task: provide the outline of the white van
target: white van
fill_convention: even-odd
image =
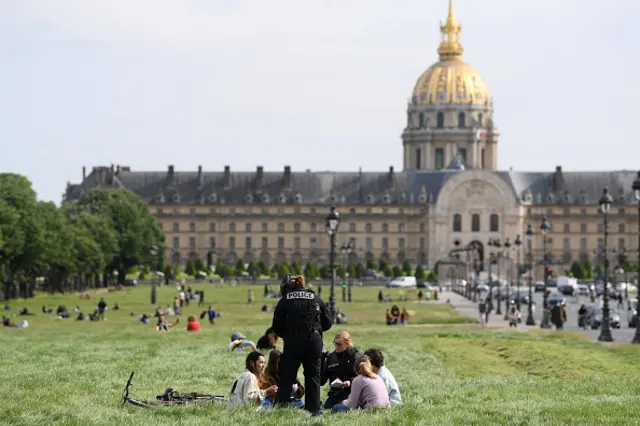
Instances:
[[[415,276],[402,276],[396,278],[389,283],[390,287],[415,288],[417,286],[417,282]]]

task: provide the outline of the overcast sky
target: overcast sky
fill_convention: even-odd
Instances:
[[[289,164],[296,170],[387,170],[390,164],[402,169],[401,133],[405,125],[406,104],[418,76],[437,59],[440,20],[446,19],[448,0],[0,0],[0,171],[27,174],[41,198],[59,202],[67,181],[79,182],[82,166],[121,164],[136,170],[164,170],[171,163],[179,170],[196,170],[200,163],[206,169],[255,170],[256,165],[279,171]],[[499,148],[500,169],[552,171],[557,164],[568,170],[640,169],[640,88],[637,73],[640,68],[640,0],[536,0],[455,0],[455,12],[462,25],[463,59],[483,75],[495,102],[495,120],[502,133]]]

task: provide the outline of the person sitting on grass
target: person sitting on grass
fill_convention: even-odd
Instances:
[[[279,364],[282,352],[278,350],[272,350],[269,354],[268,362],[261,380],[260,381],[260,388],[265,390],[272,386],[277,386],[279,375]],[[304,393],[304,387],[296,377],[296,379],[292,387],[291,398],[287,405],[296,408],[304,408],[304,400],[302,400]],[[262,403],[262,408],[268,408],[273,407],[275,400],[275,395],[271,397],[267,396]]]
[[[249,348],[253,351],[257,351],[256,345],[251,341],[246,340],[246,336],[238,332],[234,332],[231,336],[231,341],[228,347],[234,352],[243,352],[245,348]]]
[[[191,315],[187,318],[187,322],[188,321],[186,330],[189,331],[199,332],[200,330],[200,324],[197,320],[196,316],[195,315]]]
[[[324,409],[329,409],[346,399],[350,395],[352,379],[357,376],[354,370],[355,356],[359,353],[358,349],[353,346],[351,335],[346,331],[342,331],[336,335],[334,339],[335,351],[323,354],[321,374],[321,385],[330,382],[330,388],[327,399],[324,405]]]
[[[352,382],[351,388],[351,392],[348,398],[340,404],[336,404],[332,409],[333,412],[345,412],[354,409],[366,409],[379,407],[384,408],[389,408],[389,399],[386,387],[382,379],[373,372],[371,363],[369,357],[363,354],[359,354],[356,358],[355,369],[358,375]]]
[[[380,350],[376,348],[370,348],[363,353],[369,357],[374,373],[381,378],[384,383],[387,390],[389,401],[391,405],[402,405],[402,400],[398,385],[393,375],[384,364],[384,357]]]
[[[265,332],[265,334],[258,340],[257,345],[257,350],[270,350],[275,349],[279,339],[278,335],[275,332],[271,326]]]
[[[165,315],[160,315],[158,319],[158,322],[156,327],[156,331],[161,332],[168,332],[170,327],[174,327],[175,326],[179,323],[179,319],[177,319],[175,323],[172,324],[167,321]]]
[[[246,371],[241,374],[238,379],[234,382],[229,399],[228,404],[230,408],[236,407],[248,404],[259,408],[266,397],[275,398],[277,391],[277,386],[272,385],[265,389],[260,389],[259,384],[262,377],[265,363],[263,354],[257,351],[253,351],[247,355],[245,362]]]

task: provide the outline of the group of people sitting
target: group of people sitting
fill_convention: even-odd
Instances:
[[[334,341],[335,350],[323,354],[321,374],[321,386],[329,382],[330,386],[324,408],[337,412],[343,412],[355,409],[365,409],[377,407],[385,408],[402,403],[399,387],[394,377],[384,364],[384,356],[379,349],[374,348],[361,352],[353,346],[350,334],[344,331],[336,335]],[[266,408],[274,406],[278,385],[279,364],[282,353],[276,349],[271,349],[265,366],[265,355],[257,351],[254,344],[245,361],[245,370],[233,384],[228,404],[231,408],[245,405]],[[306,390],[297,377],[291,389],[290,399],[287,405],[297,408],[304,408],[303,396]],[[275,346],[278,336],[273,337],[272,330],[268,329],[257,346]],[[247,346],[251,346],[253,342],[247,342],[240,333],[235,333],[231,340],[246,342]]]
[[[406,325],[408,321],[409,317],[408,311],[404,307],[401,311],[397,305],[393,305],[391,309],[387,309],[385,315],[386,325],[396,325],[400,322],[402,325]]]

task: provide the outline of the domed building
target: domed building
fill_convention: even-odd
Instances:
[[[636,203],[631,186],[637,174],[631,171],[583,172],[563,171],[559,165],[554,171],[526,172],[497,170],[499,133],[494,124],[493,102],[484,79],[463,58],[461,31],[450,0],[447,19],[440,26],[439,60],[419,76],[407,108],[407,124],[402,134],[404,170],[335,172],[294,171],[288,165],[281,171],[266,171],[260,165],[253,171],[233,171],[230,165],[219,171],[192,170],[178,171],[170,164],[165,171],[135,171],[127,166],[97,166],[88,175],[83,167],[81,183],[67,185],[64,200],[74,200],[95,187],[128,188],[146,199],[166,236],[166,262],[183,265],[187,259],[203,259],[207,263],[261,260],[269,264],[295,261],[327,264],[330,243],[323,224],[331,206],[335,206],[342,217],[338,238],[339,247],[351,243],[338,260],[354,264],[383,258],[396,265],[406,260],[432,268],[446,263],[453,249],[473,247],[474,258],[463,256],[466,275],[481,267],[505,278],[515,276],[515,262],[529,263],[524,242],[518,251],[513,244],[519,236],[522,242],[529,224],[534,232],[531,244],[535,275],[541,277],[541,260],[546,257],[552,270],[561,273],[574,261],[602,263],[603,226],[597,203],[607,187],[613,199],[609,221],[609,248],[623,254],[626,248],[638,248]],[[545,216],[550,224],[547,236],[540,235],[540,223]],[[495,253],[496,263],[489,267],[485,253]]]
[[[493,123],[493,104],[483,78],[474,68],[462,60],[464,50],[461,41],[461,27],[457,22],[453,9],[453,0],[449,1],[449,11],[446,22],[440,26],[441,42],[438,50],[439,60],[420,75],[414,88],[407,110],[407,125],[402,136],[404,148],[404,170],[440,170],[458,162],[467,167],[492,170],[497,169],[497,145],[499,134]]]

